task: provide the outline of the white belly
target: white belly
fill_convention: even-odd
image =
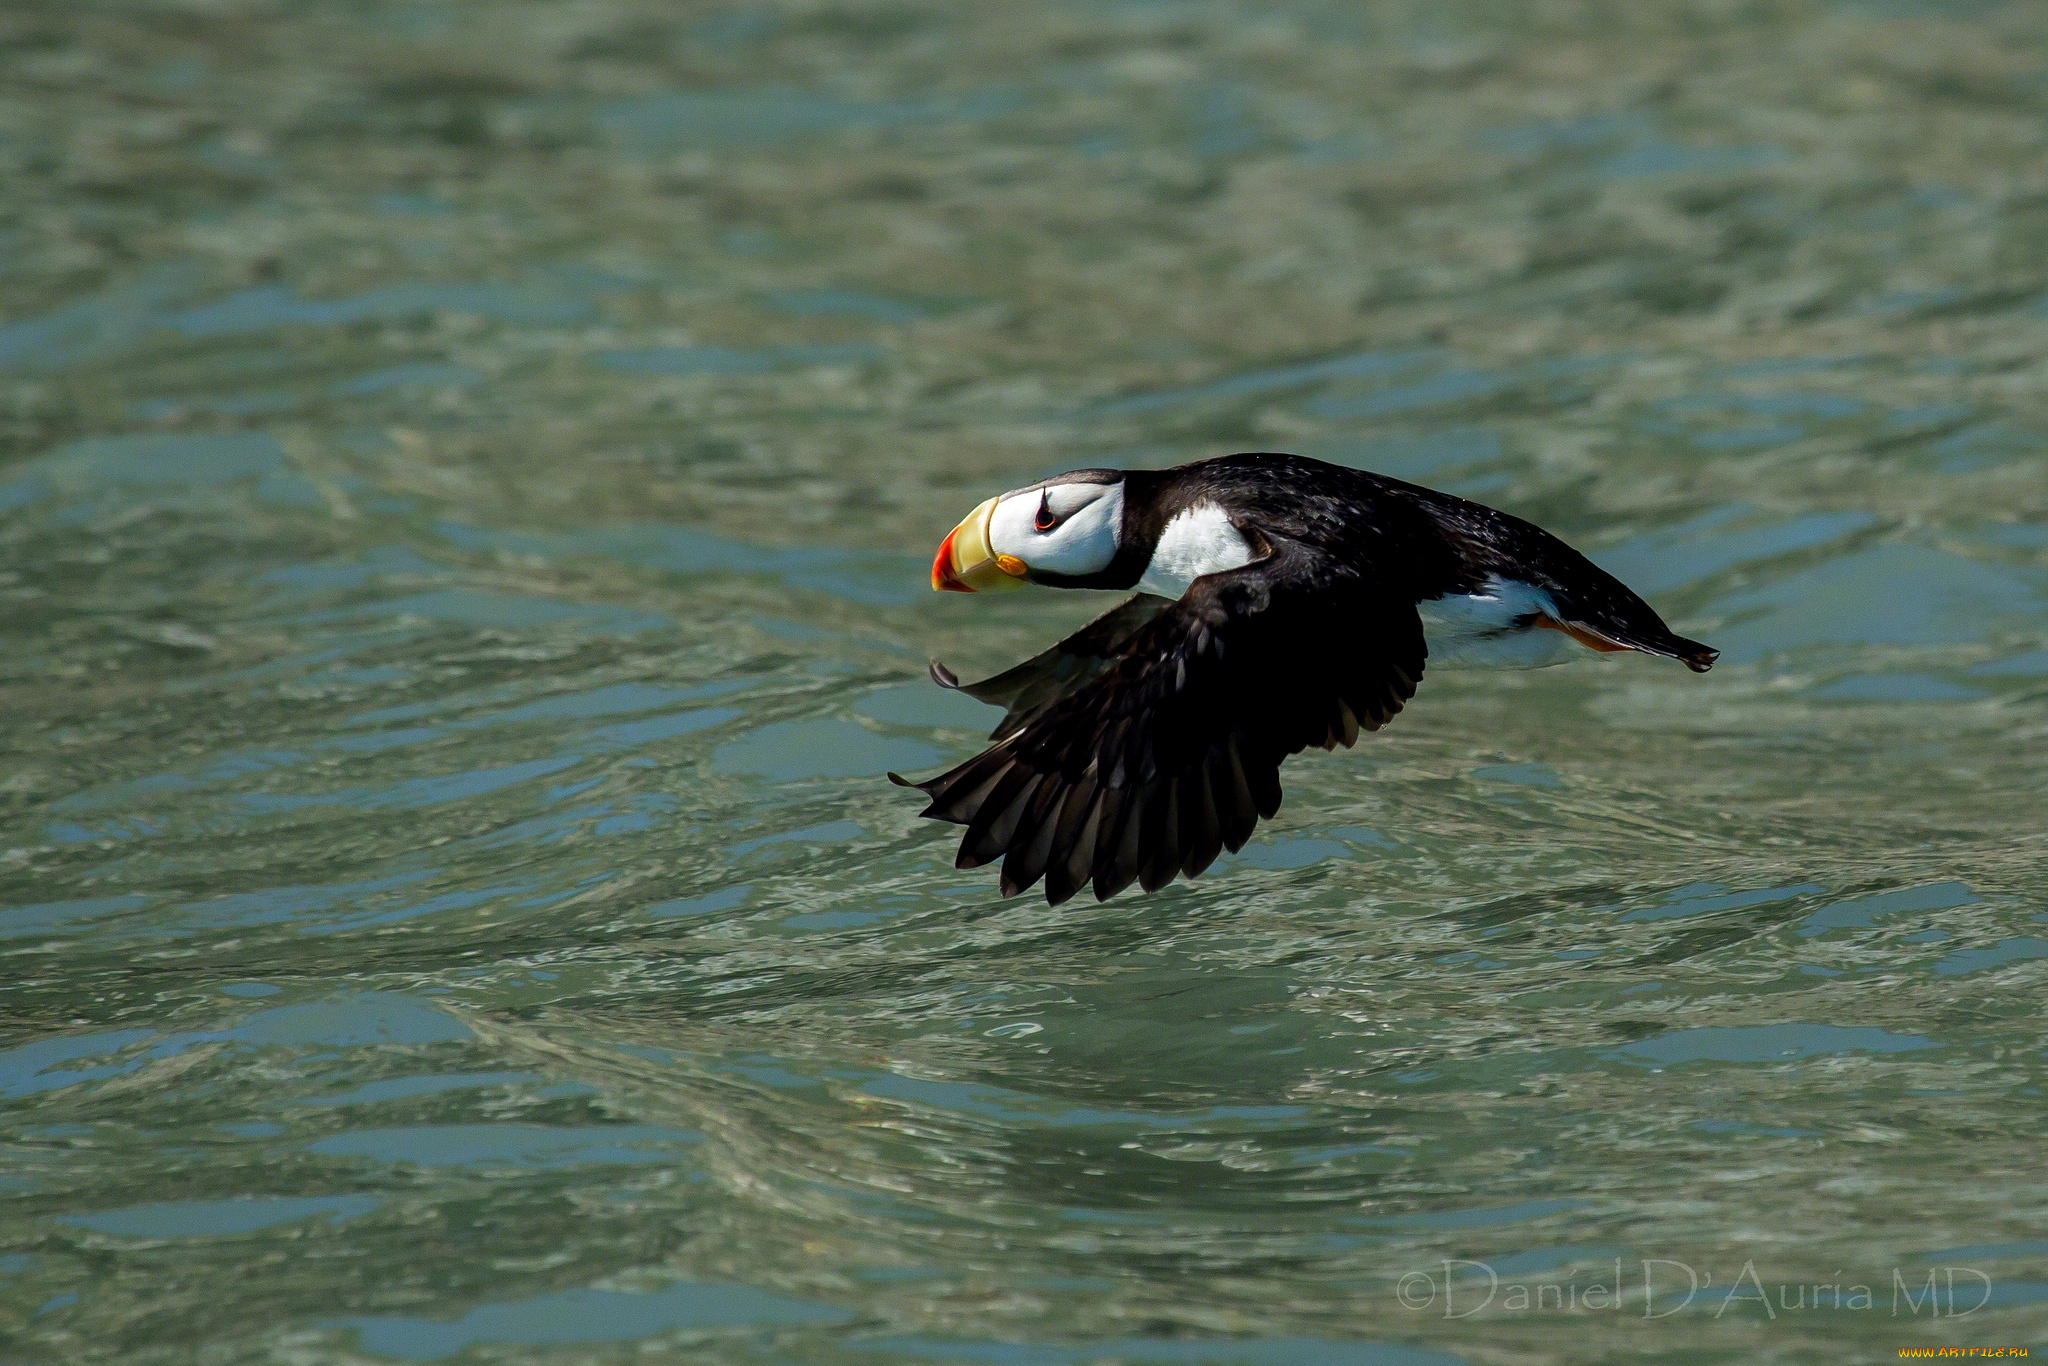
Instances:
[[[1565,633],[1528,624],[1534,614],[1556,617],[1556,608],[1549,595],[1531,585],[1494,576],[1477,594],[1453,594],[1420,603],[1430,669],[1442,666],[1518,669],[1540,668],[1565,662],[1577,652],[1575,644]]]
[[[1251,561],[1251,548],[1223,510],[1213,504],[1199,503],[1176,514],[1163,528],[1152,557],[1137,585],[1139,590],[1175,599],[1181,597],[1196,578],[1241,567]]]

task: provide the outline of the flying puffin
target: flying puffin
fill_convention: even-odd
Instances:
[[[934,660],[933,681],[1007,710],[984,752],[923,783],[888,775],[930,796],[922,815],[966,826],[955,866],[973,868],[1002,858],[1001,893],[1014,896],[1044,878],[1046,899],[1057,906],[1090,882],[1099,901],[1137,882],[1149,893],[1179,874],[1195,877],[1280,807],[1279,764],[1311,744],[1330,750],[1386,723],[1414,695],[1426,663],[1541,668],[1586,650],[1645,652],[1706,672],[1719,652],[1673,632],[1638,595],[1551,534],[1513,515],[1392,478],[1290,454],[1244,452],[1157,471],[1075,470],[983,501],[943,539],[931,567],[934,589],[973,592],[1026,586],[1138,591],[1130,598],[1038,656],[981,682],[964,684]]]

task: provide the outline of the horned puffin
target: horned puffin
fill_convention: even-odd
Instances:
[[[1312,744],[1330,750],[1388,722],[1415,693],[1426,663],[1531,669],[1562,662],[1580,650],[1645,652],[1706,672],[1719,652],[1673,632],[1635,592],[1533,523],[1465,499],[1372,473],[1291,454],[1242,452],[1162,470],[1077,469],[985,500],[942,540],[931,568],[934,590],[982,592],[1036,585],[1137,592],[1040,655],[983,681],[965,684],[934,660],[933,681],[1007,710],[982,753],[923,783],[888,775],[931,798],[921,815],[966,826],[955,866],[969,869],[1002,859],[1001,893],[1013,896],[1043,879],[1046,901],[1057,906],[1088,884],[1101,901],[1137,882],[1146,892],[1204,871],[1224,848],[1234,852],[1281,805],[1280,762]]]

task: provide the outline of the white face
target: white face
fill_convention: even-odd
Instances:
[[[1106,569],[1116,554],[1123,520],[1123,484],[1076,482],[1050,485],[1003,495],[990,515],[987,538],[993,554],[1015,556],[1031,570],[1069,576],[1089,575]]]

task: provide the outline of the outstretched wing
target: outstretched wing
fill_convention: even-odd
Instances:
[[[939,686],[960,691],[982,702],[1006,708],[1006,714],[988,737],[997,741],[1016,732],[1055,701],[1081,688],[1107,670],[1136,632],[1173,603],[1167,598],[1140,592],[1042,653],[1001,673],[976,683],[963,684],[938,660],[931,663],[930,676]]]
[[[1413,696],[1427,654],[1414,604],[1381,599],[1356,575],[1291,544],[1277,544],[1271,555],[1249,566],[1198,579],[1181,599],[1152,611],[1081,685],[1006,717],[990,749],[945,773],[916,786],[932,798],[923,815],[968,826],[955,866],[970,868],[1003,858],[1002,891],[1012,896],[1045,877],[1047,901],[1059,905],[1090,881],[1101,900],[1137,881],[1147,891],[1206,869],[1223,848],[1235,851],[1280,804],[1279,763],[1308,745],[1351,745],[1360,729],[1377,730]],[[1082,632],[1084,636],[1133,605],[1127,604]]]

